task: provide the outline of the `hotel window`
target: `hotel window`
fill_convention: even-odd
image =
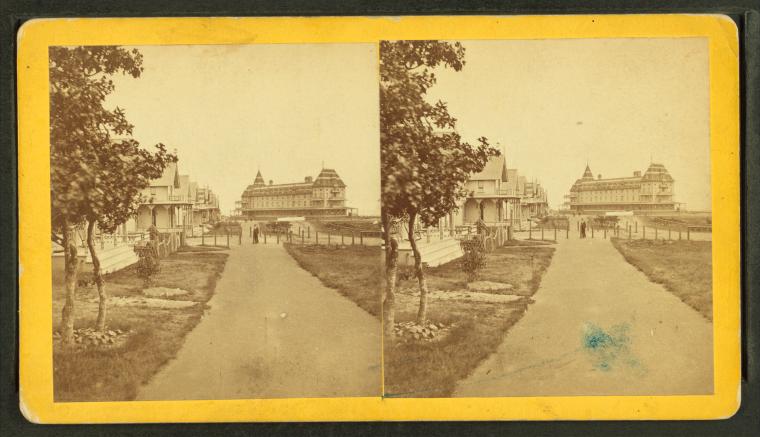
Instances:
[[[484,189],[484,185],[482,181],[478,181],[477,186],[479,192],[482,192]]]

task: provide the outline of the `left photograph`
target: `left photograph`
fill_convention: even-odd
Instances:
[[[49,47],[50,141],[54,402],[352,397],[381,396],[381,291],[383,282],[380,213],[380,167],[377,44],[263,44],[259,45],[85,46]]]

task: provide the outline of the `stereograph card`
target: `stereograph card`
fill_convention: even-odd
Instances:
[[[18,33],[20,325],[20,408],[28,420],[38,423],[450,420],[716,419],[730,417],[740,406],[740,300],[739,66],[737,28],[728,17],[716,15],[592,15],[584,16],[515,16],[45,19],[26,22]]]

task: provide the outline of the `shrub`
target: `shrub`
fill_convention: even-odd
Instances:
[[[150,286],[152,276],[160,271],[160,263],[154,240],[143,246],[136,246],[135,249],[138,255],[139,259],[137,266],[137,273],[145,280],[146,286]]]
[[[474,281],[477,277],[478,271],[482,269],[486,264],[484,245],[480,239],[462,240],[460,244],[464,253],[461,262],[463,270],[467,276],[467,281],[470,282]]]

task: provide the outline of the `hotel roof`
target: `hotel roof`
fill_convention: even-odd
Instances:
[[[314,181],[313,186],[316,187],[340,187],[342,188],[346,186],[337,173],[334,169],[323,169]]]
[[[659,181],[672,182],[673,180],[672,176],[670,176],[667,170],[663,164],[652,163],[646,171],[642,177],[642,181]]]

